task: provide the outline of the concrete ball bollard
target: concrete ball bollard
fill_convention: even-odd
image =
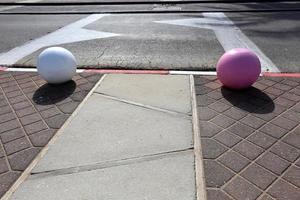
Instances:
[[[44,80],[51,84],[60,84],[71,80],[72,78],[76,73],[76,60],[72,53],[64,48],[60,47],[52,47],[45,49],[38,57],[37,68],[38,72]]]
[[[261,72],[261,65],[258,57],[250,50],[241,48],[238,48],[225,52],[219,60],[216,68],[217,72],[217,76],[220,81],[224,86],[229,88],[238,90],[247,88],[251,86],[258,78]]]

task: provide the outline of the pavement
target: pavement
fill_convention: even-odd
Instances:
[[[122,5],[110,5],[111,0],[103,0],[107,5],[83,5],[79,5],[49,6],[42,3],[70,3],[76,0],[9,0],[5,2],[38,3],[42,5],[0,5],[0,123],[0,200],[50,200],[54,199],[73,200],[119,199],[130,200],[150,199],[165,200],[300,200],[300,113],[299,44],[299,3],[295,1],[285,2],[252,3],[246,2],[218,3],[200,2],[194,3],[153,1],[138,5],[122,0]],[[214,72],[217,61],[225,51],[238,47],[249,48],[257,54],[261,61],[263,74],[251,88],[241,91],[228,90],[218,81]],[[80,68],[97,68],[109,70],[82,70],[70,81],[61,85],[49,85],[35,72],[36,60],[39,53],[48,46],[61,46],[70,50],[75,56]],[[125,71],[119,69],[143,69]]]
[[[299,102],[300,98],[300,79],[286,78],[261,78],[249,89],[242,91],[235,91],[224,88],[214,76],[209,77],[197,76],[195,78],[197,101],[199,117],[205,180],[207,195],[207,199],[215,200],[218,199],[234,199],[238,200],[247,199],[276,199],[281,200],[285,199],[294,200],[299,199],[300,195],[300,181],[299,177],[300,171],[300,128],[299,124],[300,118],[300,106]]]
[[[6,120],[1,125],[2,156],[7,169],[0,175],[1,191],[4,199],[18,200],[53,199],[132,199],[224,200],[261,199],[299,200],[300,140],[300,78],[272,78],[262,77],[249,89],[242,91],[235,91],[223,88],[215,76],[111,74],[104,75],[88,73],[78,74],[73,81],[63,86],[61,94],[65,94],[66,90],[71,92],[63,96],[57,95],[62,88],[47,85],[34,73],[1,72],[1,89],[5,100],[0,111],[10,108],[1,118]],[[22,118],[18,113],[26,108],[15,106],[27,104],[30,109],[34,110],[34,114],[27,113]],[[11,102],[11,93],[13,100],[22,99],[21,103]],[[45,128],[35,124],[39,124],[44,122]],[[23,132],[18,136],[13,137],[18,132]]]

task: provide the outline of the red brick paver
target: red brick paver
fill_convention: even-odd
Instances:
[[[205,178],[208,200],[253,200],[255,199],[262,200],[266,199],[271,200],[300,200],[300,195],[300,101],[300,79],[266,78],[261,78],[250,88],[243,91],[236,91],[224,88],[218,81],[215,76],[195,76],[195,85],[199,117],[200,130]]]
[[[0,197],[2,197],[5,193],[36,156],[39,152],[48,142],[56,132],[60,128],[99,79],[102,75],[86,73],[78,74],[70,82],[56,86],[47,84],[37,73],[11,72],[0,72],[0,151]]]

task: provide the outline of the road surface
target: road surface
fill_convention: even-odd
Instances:
[[[0,65],[28,67],[35,67],[38,54],[49,46],[62,46],[73,52],[77,59],[80,67],[150,69],[204,70],[215,70],[215,66],[219,58],[226,50],[237,47],[246,47],[255,51],[261,59],[264,71],[299,72],[300,20],[300,3],[274,2],[276,3],[238,3],[226,4],[222,3],[166,4],[157,3],[153,4],[129,5],[91,5],[45,6],[1,5],[0,10],[0,36]],[[38,3],[61,2],[57,0],[38,1]],[[74,2],[70,0],[65,0],[62,2]]]

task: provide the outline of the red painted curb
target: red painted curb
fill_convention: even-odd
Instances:
[[[6,71],[7,69],[7,67],[1,67],[0,65],[0,71]]]
[[[112,73],[117,74],[151,74],[168,75],[169,73],[169,71],[167,70],[122,70],[106,69],[87,69],[83,71],[86,72],[99,73],[108,74]]]
[[[285,78],[283,77],[296,78],[300,78],[300,73],[275,73],[269,72],[266,72],[262,73],[262,76],[267,77],[281,77]]]

